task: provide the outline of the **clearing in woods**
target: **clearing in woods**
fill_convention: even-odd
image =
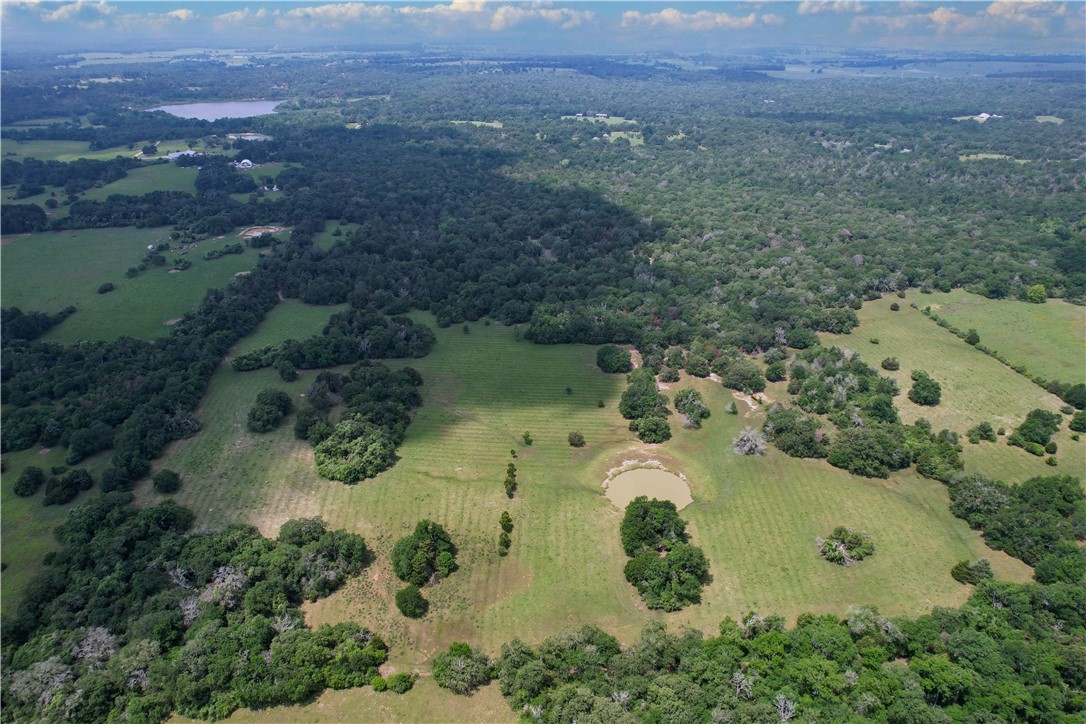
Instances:
[[[1086,381],[1086,308],[1052,298],[1043,304],[1032,304],[1009,300],[994,300],[962,290],[946,293],[933,293],[929,295],[915,295],[913,299],[919,307],[931,306],[931,310],[961,330],[976,329],[984,345],[1000,353],[1015,365],[1021,365],[1031,372],[1047,378],[1074,383]]]
[[[167,321],[183,315],[202,300],[207,289],[225,287],[237,272],[251,269],[259,256],[256,250],[246,248],[243,254],[224,256],[215,260],[203,260],[203,253],[239,241],[233,233],[204,241],[184,256],[194,266],[179,273],[167,273],[173,260],[179,257],[177,250],[163,252],[168,264],[149,268],[131,279],[124,276],[127,269],[140,263],[147,251],[147,246],[169,240],[170,227],[143,229],[128,227],[57,231],[5,236],[2,252],[2,298],[4,307],[19,307],[25,311],[57,312],[69,305],[77,306],[77,312],[42,336],[47,341],[70,343],[80,340],[107,340],[126,335],[149,339],[167,334]],[[116,285],[113,292],[98,295],[97,290],[105,281]]]
[[[723,618],[754,609],[779,612],[793,619],[804,610],[842,613],[852,603],[874,603],[886,613],[918,613],[964,601],[969,591],[949,577],[950,566],[964,558],[989,557],[1000,576],[1020,581],[1030,577],[1027,567],[985,547],[979,536],[949,514],[944,486],[908,473],[885,481],[854,477],[820,462],[796,460],[772,450],[762,459],[735,457],[730,442],[745,425],[760,425],[760,409],[731,417],[723,411],[732,394],[711,381],[686,379],[672,386],[671,394],[689,384],[701,390],[714,413],[700,431],[683,430],[676,422],[673,441],[658,447],[638,443],[616,411],[624,376],[603,374],[595,367],[593,346],[537,346],[517,339],[512,329],[476,323],[467,335],[459,328],[437,331],[438,343],[428,357],[391,363],[416,367],[424,377],[423,399],[394,469],[352,487],[316,477],[310,445],[293,439],[291,418],[271,434],[255,435],[245,429],[245,416],[257,392],[268,385],[284,389],[297,399],[314,377],[312,370],[288,385],[270,369],[238,374],[225,365],[217,372],[198,414],[206,426],[197,437],[176,443],[159,464],[184,472],[185,484],[177,499],[197,512],[202,525],[248,520],[270,536],[291,517],[320,515],[332,525],[361,533],[377,554],[377,563],[335,595],[306,607],[311,624],[354,619],[380,632],[393,646],[393,665],[424,669],[430,657],[453,640],[468,640],[496,655],[499,645],[515,636],[534,642],[571,624],[593,622],[629,641],[645,622],[659,618],[712,632]],[[626,559],[619,544],[620,511],[607,500],[601,484],[610,468],[639,457],[655,459],[689,479],[695,503],[683,510],[695,541],[706,549],[714,577],[701,605],[667,616],[646,610],[621,573]],[[432,613],[417,623],[397,614],[391,600],[399,586],[388,562],[392,544],[424,517],[442,522],[460,547],[459,572],[426,592]],[[841,523],[869,530],[879,544],[879,554],[852,570],[827,565],[814,551],[814,538]],[[515,525],[510,556],[497,555],[498,516],[508,509]],[[509,461],[517,465],[518,493],[508,501],[501,485]],[[581,430],[588,443],[584,449],[572,449],[565,440],[570,430]],[[146,503],[157,498],[142,482],[138,496]],[[525,430],[535,439],[531,447],[521,441]]]
[[[901,368],[893,373],[880,369],[880,374],[896,378],[902,393],[894,399],[904,422],[912,424],[919,417],[928,419],[936,431],[946,428],[961,434],[967,471],[975,471],[1014,483],[1039,475],[1067,474],[1081,476],[1086,466],[1086,441],[1073,441],[1065,420],[1061,430],[1052,438],[1058,443],[1057,468],[1046,465],[1043,458],[1030,455],[1020,448],[1007,446],[1004,439],[972,445],[964,437],[968,429],[983,421],[988,421],[996,428],[1005,427],[1008,433],[1023,420],[1028,412],[1038,407],[1057,412],[1065,403],[993,358],[977,350],[910,307],[909,302],[925,305],[936,296],[910,292],[907,300],[890,297],[865,303],[859,312],[860,326],[850,335],[822,335],[823,344],[854,348],[871,365],[877,368],[884,357],[896,357]],[[914,369],[926,370],[943,387],[940,405],[932,407],[919,406],[908,400],[907,393],[912,384],[911,374]],[[1052,319],[1045,335],[1052,341],[1036,359],[1049,359],[1049,349],[1055,354],[1056,330],[1062,326]],[[890,303],[900,303],[900,311],[890,311]],[[1067,319],[1063,325],[1066,332],[1074,329]],[[879,340],[878,346],[869,341],[873,336]],[[1048,306],[1019,303],[1023,307]],[[984,342],[985,332],[977,328]],[[972,326],[955,323],[962,328]]]

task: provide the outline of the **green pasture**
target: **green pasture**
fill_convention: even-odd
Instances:
[[[82,339],[97,340],[129,335],[148,339],[166,334],[169,320],[181,317],[202,299],[207,289],[225,287],[236,273],[251,269],[258,257],[255,250],[206,262],[202,257],[205,251],[241,240],[232,234],[204,241],[184,256],[194,264],[189,270],[169,273],[170,262],[179,255],[177,251],[164,252],[168,264],[164,267],[152,267],[130,279],[125,277],[125,270],[140,263],[148,245],[168,240],[170,228],[139,229],[129,227],[48,232],[8,236],[3,238],[0,298],[4,307],[18,306],[25,311],[56,312],[71,304],[79,310],[44,336],[46,340],[69,343]],[[96,291],[103,282],[114,283],[115,291],[100,295]]]
[[[964,438],[968,429],[983,421],[989,421],[995,428],[1004,427],[1008,433],[1023,420],[1028,412],[1038,407],[1057,412],[1065,403],[993,358],[982,353],[907,305],[912,301],[925,306],[937,296],[910,292],[907,300],[890,297],[866,303],[859,312],[860,326],[849,335],[822,335],[823,342],[857,350],[867,362],[876,368],[885,357],[897,357],[901,370],[879,373],[897,379],[902,393],[894,399],[904,421],[910,423],[921,417],[928,419],[936,431],[946,428],[962,435],[966,471],[976,471],[1011,482],[1019,482],[1033,476],[1061,473],[1083,476],[1086,466],[1086,441],[1073,442],[1066,424],[1053,438],[1058,444],[1057,467],[1053,468],[1019,448],[1008,447],[1002,438],[995,443],[970,444]],[[933,407],[919,407],[906,398],[912,384],[911,374],[914,369],[926,370],[942,387],[942,403]],[[1059,354],[1055,331],[1058,325],[1052,321],[1050,340],[1034,357],[1039,361]],[[894,302],[900,303],[900,311],[892,312],[889,305]],[[869,342],[872,337],[879,339],[878,346]],[[977,328],[984,342],[986,333]],[[988,323],[994,327],[999,320]]]
[[[89,190],[80,195],[82,200],[103,201],[111,195],[115,194],[140,196],[151,191],[178,191],[195,194],[195,181],[198,171],[197,167],[179,167],[171,162],[167,164],[158,164],[130,170],[124,178],[109,184]]]
[[[245,416],[257,393],[268,385],[286,390],[299,401],[315,373],[287,385],[271,369],[239,374],[225,365],[215,375],[198,414],[206,426],[195,438],[175,443],[158,464],[184,472],[185,484],[177,499],[197,512],[200,524],[216,526],[235,520],[249,521],[271,536],[291,517],[322,515],[331,525],[360,532],[377,554],[377,563],[337,594],[307,607],[310,623],[355,619],[381,632],[394,645],[393,665],[418,669],[452,640],[471,640],[493,653],[513,635],[535,642],[571,624],[595,622],[629,641],[645,622],[659,618],[712,632],[722,618],[755,609],[794,617],[805,610],[842,613],[852,603],[874,603],[886,613],[917,613],[963,602],[969,590],[952,580],[948,570],[957,560],[986,556],[1004,578],[1028,579],[1028,567],[986,548],[978,535],[950,515],[943,485],[908,474],[880,482],[854,477],[820,462],[795,460],[772,450],[763,458],[736,458],[730,441],[746,425],[760,425],[761,411],[744,407],[740,417],[723,413],[732,393],[707,380],[682,380],[670,392],[692,383],[701,389],[715,414],[700,431],[681,430],[675,422],[675,439],[659,447],[639,444],[616,411],[624,376],[603,374],[594,366],[594,348],[585,346],[536,346],[517,340],[512,329],[476,323],[466,335],[459,327],[439,331],[435,350],[424,359],[392,362],[414,366],[424,377],[423,399],[394,469],[351,487],[316,477],[310,445],[292,438],[292,417],[273,433],[258,435],[245,430]],[[617,540],[620,514],[603,495],[602,483],[610,469],[627,462],[655,460],[689,477],[695,502],[684,510],[695,540],[709,555],[714,577],[701,605],[670,616],[647,611],[621,573],[626,559]],[[400,584],[392,576],[388,555],[393,543],[424,516],[441,521],[460,545],[460,572],[427,591],[432,613],[417,623],[396,614],[392,599]],[[813,539],[842,524],[863,528],[875,537],[879,553],[853,570],[834,567],[817,557]],[[253,334],[263,344],[298,335],[305,311],[285,306]],[[508,509],[515,523],[511,555],[497,556],[498,515]],[[506,499],[501,483],[513,448],[520,488],[514,500]],[[566,435],[581,430],[589,444],[580,451],[567,446]],[[157,499],[144,483],[137,494],[144,503]],[[520,439],[526,430],[535,440],[529,448]],[[237,350],[257,344],[246,339]]]
[[[1005,356],[1008,360],[1046,378],[1070,382],[1086,382],[1086,307],[1076,306],[1060,300],[1051,299],[1042,305],[1010,300],[994,300],[962,290],[934,294],[913,296],[919,307],[930,306],[934,312],[961,330],[976,329],[981,338],[981,343]]]
[[[277,345],[288,339],[301,340],[321,333],[332,314],[346,309],[348,305],[318,306],[305,304],[297,300],[289,299],[278,303],[267,315],[259,328],[238,343],[232,353],[241,354],[270,345]]]
[[[133,157],[141,157],[140,148],[157,138],[135,143],[131,149],[126,145],[91,151],[89,142],[66,140],[32,140],[24,141],[6,138],[0,141],[0,156],[18,161],[31,157],[44,161],[52,160],[66,162],[82,159],[107,160],[120,156]],[[157,154],[146,158],[164,157],[167,153],[189,149],[186,141],[179,139],[159,140]],[[221,153],[221,149],[210,149],[202,142],[197,144],[193,150],[201,152]]]

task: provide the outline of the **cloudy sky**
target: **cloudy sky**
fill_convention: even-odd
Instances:
[[[338,2],[214,1],[150,2],[91,0],[61,3],[39,1],[1,0],[3,46],[7,48],[83,50],[121,48],[243,47],[376,46],[408,43],[433,45],[470,44],[498,51],[635,52],[640,50],[727,51],[779,45],[824,47],[904,48],[990,52],[1081,53],[1086,35],[1086,3],[1025,0],[969,2],[850,0],[804,0],[800,2],[609,2],[453,0],[449,2]]]

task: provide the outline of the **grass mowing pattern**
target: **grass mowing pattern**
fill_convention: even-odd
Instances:
[[[317,479],[309,446],[292,438],[290,417],[279,430],[260,436],[245,431],[244,414],[259,389],[272,384],[297,395],[311,382],[312,371],[287,386],[270,369],[238,374],[225,367],[218,372],[199,414],[206,427],[198,437],[175,444],[161,465],[184,472],[187,484],[178,498],[212,526],[236,519],[254,522],[270,535],[288,518],[321,514],[332,526],[360,532],[377,552],[377,564],[338,594],[308,608],[312,623],[352,618],[382,631],[395,646],[393,663],[419,667],[452,640],[471,640],[491,651],[515,635],[534,642],[572,623],[595,622],[629,640],[646,621],[661,618],[713,631],[722,617],[757,608],[793,617],[806,610],[843,612],[850,603],[875,603],[887,613],[926,611],[933,605],[958,605],[969,592],[948,575],[957,560],[989,556],[1003,576],[1028,579],[1027,567],[986,549],[978,536],[949,514],[943,485],[910,475],[879,482],[858,478],[818,462],[795,460],[773,451],[762,459],[741,459],[730,452],[731,440],[746,424],[760,424],[760,412],[734,417],[722,412],[732,395],[714,382],[683,380],[670,393],[690,383],[701,389],[714,413],[700,432],[676,429],[674,441],[655,447],[638,444],[616,411],[623,376],[602,374],[594,366],[594,347],[538,346],[516,341],[508,328],[475,324],[467,336],[458,328],[438,331],[438,343],[430,356],[407,362],[423,373],[425,401],[409,431],[396,468],[354,487]],[[705,590],[704,603],[672,616],[648,612],[625,580],[618,531],[620,514],[601,493],[607,470],[625,460],[654,458],[689,477],[695,502],[682,512],[711,561],[715,581]],[[392,600],[398,585],[388,559],[391,545],[423,517],[441,521],[460,547],[460,573],[426,591],[432,614],[417,623],[397,615]],[[880,546],[880,556],[848,570],[825,564],[814,549],[814,538],[841,523],[869,530]],[[516,523],[509,557],[497,556],[498,516],[507,508]],[[511,448],[516,448],[519,488],[515,500],[506,499],[501,484]],[[583,431],[589,444],[577,451],[565,439],[571,428]],[[526,429],[536,441],[529,448],[520,439]],[[148,502],[156,498],[143,483],[140,496]]]
[[[1035,407],[1057,412],[1064,403],[996,360],[978,351],[904,303],[897,313],[888,308],[898,298],[889,297],[866,303],[858,313],[861,326],[850,335],[822,335],[823,344],[835,344],[855,349],[874,367],[885,357],[897,357],[901,368],[893,373],[881,369],[879,373],[896,378],[903,393],[894,399],[904,421],[910,424],[920,417],[928,418],[936,432],[945,427],[961,434],[967,472],[976,471],[1014,484],[1037,475],[1068,474],[1082,476],[1086,468],[1086,441],[1072,441],[1065,416],[1061,430],[1052,438],[1058,443],[1057,467],[1046,466],[1044,459],[1006,445],[1005,436],[992,443],[970,444],[965,438],[966,430],[987,419],[995,428],[1005,427],[1008,435]],[[927,370],[942,386],[942,399],[937,407],[921,407],[906,399],[913,369]],[[913,293],[907,301],[923,304],[930,296]],[[875,346],[867,340],[876,336],[881,343]]]
[[[933,311],[961,330],[977,329],[983,345],[999,352],[1015,365],[1021,365],[1034,374],[1071,383],[1086,381],[1086,308],[1073,305],[1060,300],[1049,300],[1044,304],[1032,304],[1010,300],[993,300],[961,290],[955,290],[949,293],[935,293],[928,295],[914,295],[912,299],[920,308],[930,305]]]
[[[289,339],[300,340],[320,334],[332,315],[348,308],[346,304],[327,306],[308,305],[293,299],[288,299],[279,303],[268,313],[258,329],[240,341],[231,352],[232,356],[244,354],[268,345],[277,345]]]
[[[4,237],[2,252],[2,298],[4,307],[17,306],[26,311],[56,312],[72,303],[80,310],[45,335],[47,341],[70,343],[83,339],[104,340],[126,335],[147,339],[165,335],[169,328],[164,322],[181,316],[201,301],[207,289],[226,286],[235,273],[251,269],[258,257],[256,249],[210,261],[202,259],[204,252],[241,240],[231,234],[206,241],[185,255],[194,265],[181,273],[169,273],[167,267],[153,267],[129,280],[124,272],[141,261],[149,244],[168,240],[170,227],[147,229],[126,227],[36,233]],[[96,289],[104,282],[114,282],[116,290],[99,296]],[[177,256],[176,252],[164,252],[168,262]]]
[[[97,188],[90,189],[79,197],[84,200],[103,201],[113,194],[140,196],[152,190],[159,191],[177,191],[195,194],[195,181],[198,171],[197,167],[179,167],[172,163],[160,164],[130,170],[125,177],[114,182]]]

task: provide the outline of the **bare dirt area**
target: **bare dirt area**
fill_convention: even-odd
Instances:
[[[272,234],[280,232],[284,230],[282,227],[272,226],[252,226],[254,227],[249,227],[239,232],[238,236],[244,238],[253,238],[265,234]]]

